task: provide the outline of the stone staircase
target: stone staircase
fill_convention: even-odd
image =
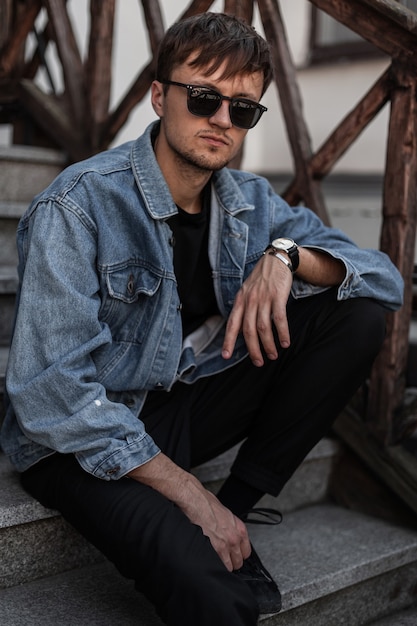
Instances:
[[[283,611],[275,616],[260,616],[260,626],[323,626],[376,624],[380,626],[417,625],[417,523],[393,515],[391,521],[336,505],[334,477],[341,470],[347,454],[338,441],[328,438],[320,442],[301,465],[277,500],[265,498],[263,504],[276,507],[284,513],[284,522],[278,527],[250,526],[250,534],[259,554],[277,581],[283,596]],[[126,580],[53,511],[45,509],[26,494],[20,486],[18,477],[0,451],[0,624],[6,626],[39,626],[49,622],[57,626],[161,626],[161,622],[145,599],[134,591],[132,582]],[[0,151],[0,368],[3,385],[16,281],[16,254],[14,244],[14,231],[18,219],[31,197],[51,180],[62,167],[62,156],[48,150],[14,148]],[[216,490],[226,475],[234,454],[234,450],[195,470],[196,475],[211,489]]]
[[[61,153],[47,149],[18,146],[6,147],[0,146],[0,400],[4,390],[4,379],[8,348],[11,331],[17,282],[17,254],[15,242],[15,233],[18,222],[33,196],[48,185],[64,166],[64,159]],[[0,409],[0,420],[2,415]]]

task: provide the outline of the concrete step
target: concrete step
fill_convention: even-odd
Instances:
[[[66,523],[56,511],[46,509],[23,491],[17,474],[11,468],[5,456],[0,453],[0,487],[2,495],[0,502],[0,588],[17,585],[27,581],[103,560],[101,555],[94,549]]]
[[[389,616],[378,620],[371,623],[370,626],[416,626],[417,622],[417,604],[403,611],[401,611]]]
[[[328,495],[328,491],[334,465],[337,461],[341,452],[341,447],[337,440],[330,438],[324,438],[312,449],[286,485],[277,499],[267,495],[259,502],[259,506],[278,508],[283,513],[295,510],[310,505],[325,501]],[[230,467],[235,457],[239,446],[237,446],[209,462],[194,469],[193,472],[206,487],[216,493],[221,483],[229,473]]]
[[[17,473],[13,470],[4,454],[0,454],[0,490],[2,494],[0,501],[0,588],[13,586],[102,559],[100,555],[66,524],[56,512],[46,509],[25,493],[21,487]],[[277,499],[265,500],[265,504],[287,511],[324,501],[326,497],[332,465],[338,457],[339,445],[332,440],[323,440],[314,448],[286,486],[285,492]],[[193,470],[199,479],[206,484],[208,488],[215,488],[227,475],[234,456],[233,451]]]
[[[283,611],[275,616],[261,616],[258,626],[361,626],[406,609],[415,601],[415,584],[417,572],[417,532],[327,504],[322,504],[309,507],[286,515],[280,527],[251,527],[251,538],[265,565],[276,579],[282,593]],[[0,603],[3,623],[9,626],[38,626],[49,622],[57,626],[78,625],[87,626],[163,626],[153,609],[143,597],[135,592],[132,583],[123,579],[109,563],[103,562],[0,591]],[[397,626],[403,622],[381,621],[379,626]]]
[[[8,348],[0,346],[0,427],[4,416],[4,405],[3,398],[4,400],[5,382],[5,377],[6,367],[8,355]]]
[[[20,146],[0,146],[0,185],[2,202],[27,203],[53,180],[63,168],[66,162],[63,154],[59,151],[43,148]]]
[[[16,265],[18,261],[16,242],[16,230],[20,219],[28,206],[28,202],[0,201],[0,265]]]

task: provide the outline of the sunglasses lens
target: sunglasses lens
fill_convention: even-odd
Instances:
[[[192,114],[202,117],[209,117],[215,114],[220,107],[223,99],[223,96],[213,90],[202,87],[187,86],[188,94],[187,103],[188,109]],[[265,109],[253,101],[242,99],[232,99],[229,110],[232,124],[240,128],[247,129],[253,128],[256,125]],[[187,85],[180,85],[185,87]]]
[[[242,100],[234,100],[231,109],[231,120],[234,125],[241,128],[248,129],[254,127],[261,117],[262,111],[256,104]]]
[[[221,103],[221,96],[213,91],[205,89],[194,88],[188,92],[188,107],[190,112],[195,115],[206,117],[213,115],[218,109]]]

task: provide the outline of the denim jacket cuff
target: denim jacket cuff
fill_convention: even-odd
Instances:
[[[80,464],[86,471],[103,480],[117,480],[124,477],[129,472],[135,468],[151,460],[160,453],[160,450],[153,440],[151,436],[146,433],[141,437],[125,444],[123,447],[119,446],[112,454],[103,459],[97,459],[97,454],[92,458],[86,454],[77,454],[77,458]]]

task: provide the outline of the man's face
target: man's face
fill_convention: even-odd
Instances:
[[[209,117],[199,117],[189,112],[187,106],[187,90],[182,87],[170,85],[165,95],[163,84],[155,80],[152,87],[152,102],[155,110],[161,119],[161,130],[158,142],[165,152],[164,159],[174,159],[176,165],[192,167],[198,170],[211,171],[217,170],[228,164],[239,151],[247,131],[232,125],[229,113],[229,101],[223,100],[219,110]],[[182,83],[212,88],[224,96],[246,98],[258,102],[261,96],[263,85],[263,72],[238,75],[232,78],[222,79],[223,67],[210,75],[204,74],[204,68],[192,68],[188,62],[174,69],[170,80]]]

